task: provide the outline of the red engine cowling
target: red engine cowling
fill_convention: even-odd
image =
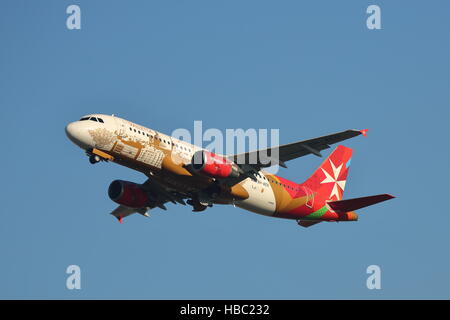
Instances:
[[[144,191],[140,185],[132,182],[125,181],[119,180],[114,180],[110,185],[108,189],[108,194],[110,199],[119,204],[132,208],[142,208],[148,205],[150,201],[148,194]]]
[[[207,151],[197,151],[193,156],[191,161],[192,167],[195,172],[207,175],[211,177],[218,178],[239,177],[239,170],[237,166],[231,161],[223,157]]]

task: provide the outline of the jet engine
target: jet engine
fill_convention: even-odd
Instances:
[[[215,178],[219,178],[238,177],[240,174],[240,169],[236,164],[229,160],[223,157],[207,151],[197,151],[192,158],[191,163],[193,170],[197,173],[206,175]]]
[[[111,200],[121,205],[132,208],[142,208],[147,206],[151,200],[147,192],[143,189],[141,185],[131,182],[120,180],[114,180],[110,185],[108,189],[108,194]]]

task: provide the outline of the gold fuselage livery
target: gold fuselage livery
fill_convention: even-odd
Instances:
[[[113,181],[108,190],[110,198],[120,205],[111,213],[121,221],[125,217],[136,212],[147,216],[150,209],[157,207],[165,210],[167,202],[192,205],[194,211],[202,211],[216,204],[230,204],[263,215],[297,220],[300,225],[307,227],[322,221],[355,221],[359,217],[353,210],[393,198],[386,194],[347,200],[342,199],[352,153],[351,149],[339,145],[307,181],[299,184],[260,170],[268,164],[259,160],[255,163],[242,163],[237,160],[240,155],[242,160],[251,158],[250,153],[228,156],[218,155],[186,142],[115,116],[100,114],[91,114],[67,125],[66,133],[70,140],[86,152],[92,164],[102,161],[110,161],[141,172],[147,176],[147,181],[142,184],[119,180]],[[335,134],[276,147],[279,154],[277,158],[270,159],[273,148],[264,150],[272,163],[285,167],[285,161],[309,154],[321,156],[320,151],[329,148],[329,145],[362,134],[366,135],[367,130],[348,130]]]

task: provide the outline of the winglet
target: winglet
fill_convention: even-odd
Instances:
[[[368,129],[362,129],[364,130],[360,130],[360,132],[364,137],[368,137],[367,136]]]

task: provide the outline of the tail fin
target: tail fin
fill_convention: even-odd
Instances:
[[[310,178],[301,185],[308,188],[317,195],[314,197],[324,201],[331,200],[336,201],[342,199],[348,174],[352,153],[352,149],[339,145],[313,174]]]

